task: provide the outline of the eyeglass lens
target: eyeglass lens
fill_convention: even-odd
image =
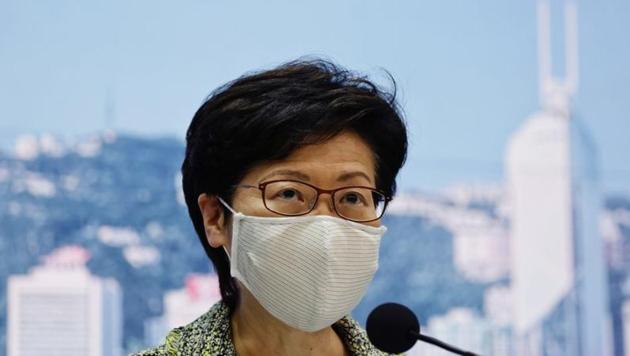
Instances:
[[[276,181],[266,185],[264,191],[264,198],[267,208],[277,213],[284,215],[301,215],[310,212],[313,208],[317,200],[318,192],[315,188],[303,183],[292,181]],[[385,198],[382,194],[375,190],[367,188],[355,187],[349,187],[335,191],[333,194],[334,207],[338,215],[349,220],[358,221],[368,221],[380,218],[383,212],[385,204]]]

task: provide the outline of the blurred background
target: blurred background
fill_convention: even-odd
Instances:
[[[411,133],[408,160],[398,180],[399,192],[384,220],[389,229],[382,243],[379,273],[353,316],[363,325],[370,310],[384,301],[406,303],[419,317],[425,333],[485,355],[630,355],[630,68],[630,3],[626,1],[420,1],[216,2],[116,1],[87,3],[63,0],[51,2],[0,0],[0,355],[119,355],[160,343],[168,330],[194,320],[219,298],[217,281],[189,221],[182,197],[179,169],[183,156],[185,131],[195,111],[213,88],[250,71],[265,69],[302,56],[322,57],[366,74],[388,87],[386,69],[397,80],[397,93]],[[416,345],[409,355],[443,355],[433,346]]]

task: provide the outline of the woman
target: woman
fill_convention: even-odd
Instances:
[[[182,166],[184,192],[190,216],[201,242],[219,277],[222,300],[194,322],[170,332],[164,344],[138,355],[380,355],[359,325],[348,316],[361,299],[377,268],[380,239],[385,231],[379,220],[395,191],[395,178],[404,161],[407,148],[406,130],[393,95],[386,93],[364,78],[323,60],[291,62],[271,70],[244,76],[216,90],[195,114],[187,133],[186,156]]]

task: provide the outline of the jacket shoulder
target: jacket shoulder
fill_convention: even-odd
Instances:
[[[181,327],[176,328],[169,332],[163,344],[131,355],[132,356],[165,356],[188,355],[234,355],[231,334],[229,315],[229,309],[223,302],[218,302],[207,312],[191,323]]]

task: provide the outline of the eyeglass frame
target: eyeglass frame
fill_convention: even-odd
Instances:
[[[276,214],[283,216],[302,216],[308,214],[314,210],[321,194],[325,193],[330,195],[335,213],[341,218],[350,221],[361,223],[373,222],[380,219],[384,214],[388,204],[393,198],[389,196],[382,191],[372,187],[356,185],[357,186],[346,186],[334,189],[324,189],[303,181],[288,179],[279,179],[259,183],[258,185],[238,184],[232,186],[235,187],[259,189],[261,192],[261,198],[266,209]],[[265,190],[267,185],[278,182],[291,182],[303,184],[316,190],[317,194],[315,200],[309,210],[303,213],[297,214],[286,214],[278,212],[269,208],[265,198]],[[376,218],[369,220],[358,220],[350,219],[341,215],[338,210],[335,203],[335,199],[332,199],[337,191],[338,191],[350,188],[360,188],[367,189],[380,194],[384,197],[383,203],[384,203],[383,209],[380,215]]]

